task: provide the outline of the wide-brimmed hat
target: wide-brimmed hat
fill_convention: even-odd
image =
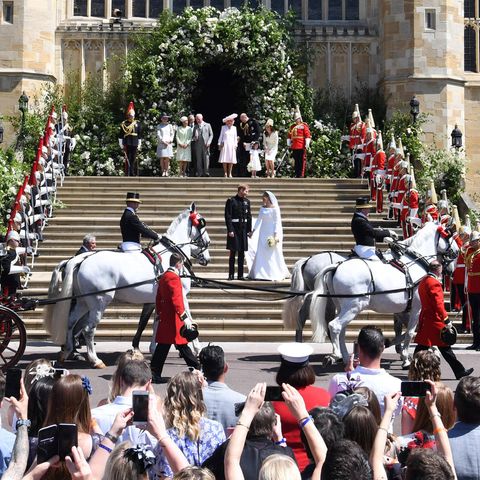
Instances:
[[[227,117],[223,118],[222,122],[225,123],[228,121],[233,120],[234,120],[239,116],[235,113],[228,115]]]
[[[370,199],[367,197],[360,197],[356,199],[355,209],[359,210],[363,209],[372,208],[376,207],[374,205],[370,203]]]
[[[182,122],[182,123],[186,121],[188,121],[188,117],[187,116],[183,116],[181,117],[180,118],[180,122]]]
[[[273,119],[269,118],[266,120],[265,127],[269,126],[272,127],[274,126],[274,124]]]
[[[125,201],[127,202],[131,202],[142,203],[142,201],[140,199],[140,194],[137,192],[127,192],[127,195]]]
[[[167,113],[162,113],[160,118],[162,119],[165,118],[170,118],[170,115],[166,114]]]

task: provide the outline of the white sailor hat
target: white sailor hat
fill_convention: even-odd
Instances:
[[[278,347],[278,352],[282,355],[282,360],[290,363],[299,364],[304,364],[308,363],[309,356],[313,353],[313,348],[309,345],[302,343],[296,343],[289,343],[283,344]]]

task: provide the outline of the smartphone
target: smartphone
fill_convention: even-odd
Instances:
[[[148,413],[149,393],[146,391],[134,390],[132,396],[132,406],[134,415],[133,418],[133,424],[138,426],[142,425],[146,425],[148,420]]]
[[[430,386],[427,382],[421,381],[401,381],[401,392],[402,396],[413,397],[425,397],[427,391],[429,391]]]
[[[58,444],[56,435],[57,431],[57,425],[53,425],[42,428],[38,432],[37,460],[37,464],[42,463],[48,460],[54,456],[58,454]]]
[[[358,342],[354,342],[353,346],[353,350],[354,360],[358,360],[359,358],[359,347]]]
[[[76,424],[58,424],[57,429],[58,453],[61,460],[64,460],[67,455],[71,456],[71,448],[74,446],[78,446],[78,433]]]
[[[59,379],[59,378],[68,374],[67,370],[63,368],[54,368],[54,379]]]
[[[282,394],[283,390],[282,387],[278,386],[267,386],[266,389],[265,397],[265,401],[284,401]]]
[[[6,398],[15,397],[18,401],[20,398],[20,387],[22,374],[22,370],[18,368],[7,369],[6,375],[5,392],[4,397]]]

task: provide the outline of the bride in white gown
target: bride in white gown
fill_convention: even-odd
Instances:
[[[275,195],[271,191],[267,191],[262,194],[263,206],[259,209],[259,214],[254,226],[249,244],[249,251],[247,257],[247,262],[250,268],[249,273],[249,279],[279,281],[289,277],[289,272],[284,260],[282,248],[283,240],[283,230],[280,209]]]

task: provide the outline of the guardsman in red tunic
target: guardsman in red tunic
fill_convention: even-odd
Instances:
[[[465,288],[465,277],[466,273],[465,266],[465,258],[469,245],[470,229],[462,225],[459,230],[459,239],[461,244],[452,280],[451,301],[453,307],[457,310],[462,309],[462,326],[458,329],[460,333],[470,333],[471,329],[471,324],[469,312],[469,306],[466,301]]]
[[[395,218],[400,222],[400,217],[402,206],[403,198],[406,192],[407,188],[406,184],[406,180],[408,169],[408,161],[402,160],[397,163],[395,167],[397,174],[396,178],[394,178],[394,182],[391,193],[393,193],[393,206],[395,213]]]
[[[352,117],[352,122],[350,126],[350,136],[349,147],[352,153],[352,159],[354,171],[354,177],[357,178],[361,177],[362,173],[362,160],[364,156],[363,152],[366,135],[366,125],[361,119],[358,104],[356,104]]]
[[[472,314],[472,322],[473,344],[466,349],[480,351],[480,232],[476,231],[473,231],[470,237],[470,244],[465,256],[466,279],[465,288],[468,298],[468,302],[470,306]]]
[[[363,170],[369,180],[369,186],[372,183],[371,166],[374,156],[376,152],[377,132],[375,129],[375,124],[373,116],[371,109],[369,109],[367,118],[365,123],[366,129],[365,143],[364,150],[365,155],[363,165]]]
[[[371,184],[371,196],[372,200],[376,201],[376,212],[380,214],[383,210],[383,188],[385,183],[386,169],[385,171],[386,161],[386,155],[383,149],[383,140],[381,131],[378,132],[377,141],[376,152],[371,165],[371,173],[372,177]]]
[[[295,111],[294,118],[295,123],[290,126],[287,140],[287,144],[291,149],[295,164],[295,178],[302,178],[305,176],[306,162],[306,152],[309,147],[311,140],[311,133],[308,124],[302,121],[302,118],[298,106]]]
[[[418,291],[421,303],[421,308],[417,333],[415,340],[417,344],[414,354],[422,350],[426,350],[433,346],[437,347],[444,358],[452,369],[457,379],[470,375],[474,370],[471,368],[466,370],[456,357],[451,347],[442,341],[440,334],[443,328],[450,324],[444,304],[444,297],[443,288],[440,280],[442,276],[442,266],[436,259],[430,264],[428,275],[422,279],[418,287]]]
[[[391,184],[393,180],[393,171],[395,163],[396,151],[397,149],[393,133],[391,139],[389,146],[388,153],[388,157],[386,165],[386,179],[385,181],[387,192],[390,192]]]
[[[396,201],[399,178],[399,166],[400,162],[404,161],[405,156],[402,143],[401,138],[399,138],[397,144],[398,145],[396,151],[395,156],[391,178],[391,185],[388,197],[390,205],[389,210],[388,218],[393,219],[393,218],[398,219],[398,210],[394,208],[394,204]]]
[[[414,174],[412,168],[411,174],[406,176],[407,191],[402,201],[401,223],[404,239],[411,237],[414,233],[413,228],[414,219],[418,218],[419,196],[416,186]]]
[[[182,327],[191,325],[191,321],[184,304],[181,280],[179,275],[183,267],[183,259],[179,254],[173,253],[170,258],[170,267],[160,278],[158,285],[156,300],[156,312],[159,317],[159,321],[156,333],[156,338],[157,346],[151,361],[151,368],[154,383],[163,383],[162,376],[163,367],[169,351],[172,344],[176,346],[180,354],[185,361],[187,365],[199,369],[200,367],[198,361],[190,348],[189,348],[187,339],[182,336],[180,332]]]

